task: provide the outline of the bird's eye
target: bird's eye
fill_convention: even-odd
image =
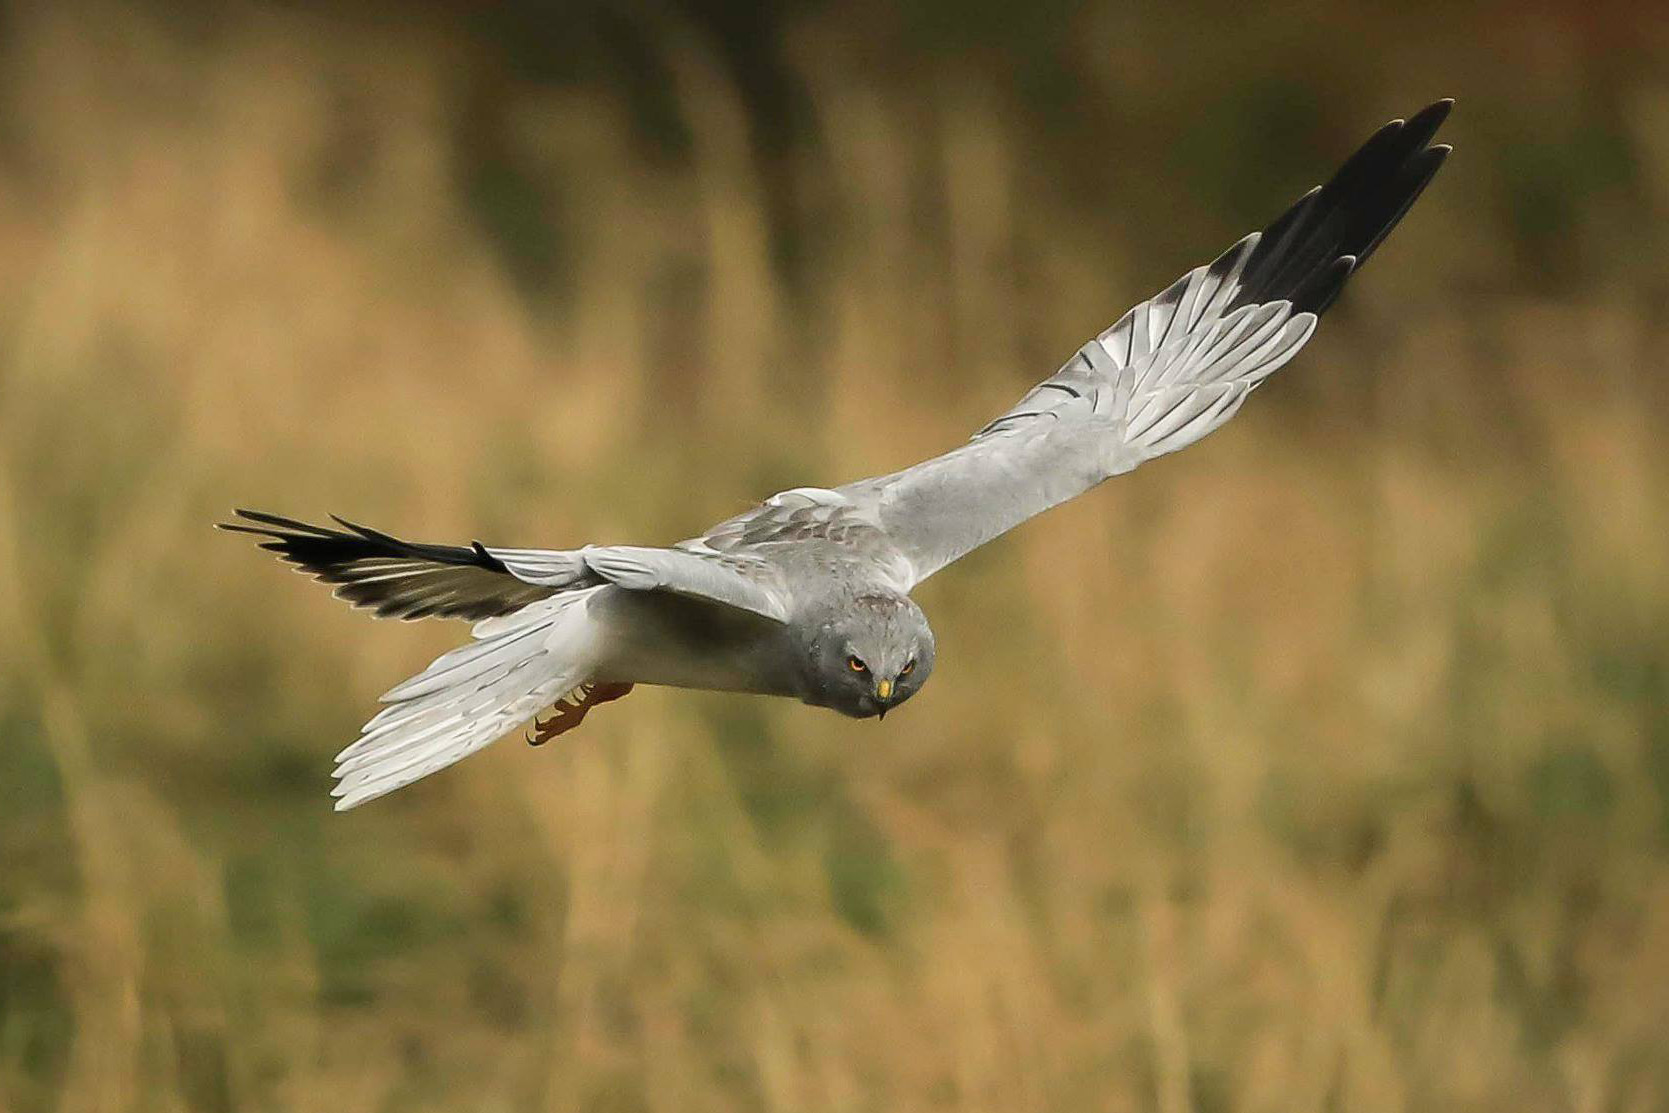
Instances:
[[[900,678],[910,675],[916,666],[916,661],[912,658],[903,666],[899,673]]]
[[[847,659],[847,664],[850,670],[855,673],[863,674],[869,671],[868,667],[862,660],[855,656],[849,656]]]

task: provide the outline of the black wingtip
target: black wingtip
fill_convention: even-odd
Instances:
[[[1455,98],[1445,97],[1437,100],[1423,108],[1408,119],[1407,124],[1410,128],[1430,127],[1433,132],[1446,120],[1455,105]]]
[[[1321,313],[1335,301],[1346,279],[1360,269],[1419,196],[1452,150],[1447,144],[1433,146],[1430,142],[1455,105],[1452,98],[1440,98],[1408,118],[1383,125],[1345,162],[1325,185],[1311,190],[1266,228],[1243,271],[1235,306],[1285,300],[1291,302],[1295,311]]]
[[[478,540],[472,540],[470,546],[477,558],[480,565],[493,571],[510,574],[508,566],[495,556]]]
[[[215,523],[217,529],[256,536],[257,546],[323,582],[338,585],[334,594],[357,606],[373,608],[378,617],[409,619],[437,616],[479,619],[503,614],[551,593],[547,588],[517,584],[507,567],[476,540],[467,547],[408,542],[333,514],[329,517],[342,528],[338,529],[238,507],[232,515],[240,520]],[[509,587],[474,597],[449,594],[427,595],[412,589],[410,581],[384,575],[390,559],[434,566],[472,567],[506,576]],[[378,561],[374,576],[364,571],[363,561]]]
[[[273,516],[240,507],[233,507],[232,517],[243,521],[220,521],[214,523],[214,528],[229,532],[248,533],[271,536],[278,523],[272,520]]]

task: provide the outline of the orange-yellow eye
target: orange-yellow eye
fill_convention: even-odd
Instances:
[[[855,673],[863,674],[869,671],[868,666],[861,660],[855,656],[848,656],[847,661],[849,669]]]
[[[900,678],[910,675],[916,666],[916,661],[912,658],[903,666],[899,673]]]

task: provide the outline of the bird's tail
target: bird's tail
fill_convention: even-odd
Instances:
[[[482,621],[473,627],[475,642],[440,656],[426,670],[388,691],[381,700],[388,705],[362,728],[361,736],[337,756],[336,810],[346,810],[386,794],[448,766],[489,745],[590,679],[597,646],[595,625],[588,613],[588,602],[596,588],[554,595],[511,614]]]

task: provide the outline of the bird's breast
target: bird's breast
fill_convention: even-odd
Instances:
[[[596,679],[614,682],[775,695],[798,695],[789,667],[791,655],[784,625],[724,605],[662,592],[641,592],[612,588],[602,591],[591,601],[591,616],[598,623],[601,648]]]

